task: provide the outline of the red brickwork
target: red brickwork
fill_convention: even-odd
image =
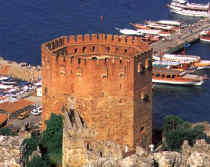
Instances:
[[[43,89],[43,108],[42,121],[49,119],[51,112],[59,114],[63,105],[70,103],[71,108],[77,110],[89,128],[97,130],[97,135],[96,139],[101,140],[111,140],[124,146],[134,147],[136,145],[147,145],[151,143],[152,129],[152,108],[151,85],[151,60],[152,50],[137,37],[124,37],[115,35],[95,34],[90,35],[64,36],[46,43],[42,44],[42,67]]]

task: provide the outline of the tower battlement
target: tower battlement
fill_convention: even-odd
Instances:
[[[60,56],[60,55],[69,57],[73,55],[76,56],[80,56],[81,58],[85,56],[88,57],[94,55],[99,55],[103,54],[113,56],[117,56],[121,58],[121,59],[125,57],[138,56],[139,53],[145,52],[145,55],[148,50],[150,50],[151,51],[149,47],[139,38],[134,36],[128,36],[130,37],[116,35],[106,34],[87,34],[83,35],[79,35],[63,36],[61,37],[45,43],[42,46],[42,50],[48,51],[52,53],[53,56]]]

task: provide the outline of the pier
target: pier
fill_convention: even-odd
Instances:
[[[160,56],[165,53],[173,53],[180,50],[184,48],[186,44],[195,42],[195,41],[199,40],[200,32],[209,28],[210,28],[210,20],[206,19],[205,20],[201,20],[193,24],[191,24],[182,29],[180,29],[180,31],[172,35],[170,39],[166,40],[161,40],[150,45],[153,49],[153,51],[156,56]]]

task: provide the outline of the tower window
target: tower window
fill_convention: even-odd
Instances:
[[[78,49],[76,47],[74,50],[74,53],[77,53]]]
[[[141,65],[139,63],[137,67],[137,72],[140,72],[141,70]]]
[[[110,50],[110,47],[106,47],[107,52],[111,51]]]
[[[92,60],[97,60],[97,57],[92,57]]]
[[[81,62],[81,58],[78,58],[78,64],[82,63]]]
[[[85,52],[86,48],[87,47],[83,47],[83,50],[82,48],[83,54]]]

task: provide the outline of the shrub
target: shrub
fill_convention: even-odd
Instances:
[[[174,151],[179,151],[184,140],[188,140],[189,144],[192,146],[198,138],[199,139],[206,139],[207,141],[209,140],[205,133],[204,132],[204,127],[200,125],[198,125],[194,127],[192,127],[190,123],[179,118],[179,117],[172,115],[168,115],[170,116],[165,117],[164,121],[163,132],[163,136],[165,137],[165,141],[164,145],[167,150]]]
[[[26,167],[50,167],[49,164],[46,164],[48,163],[39,156],[34,156],[31,161],[26,164]]]

